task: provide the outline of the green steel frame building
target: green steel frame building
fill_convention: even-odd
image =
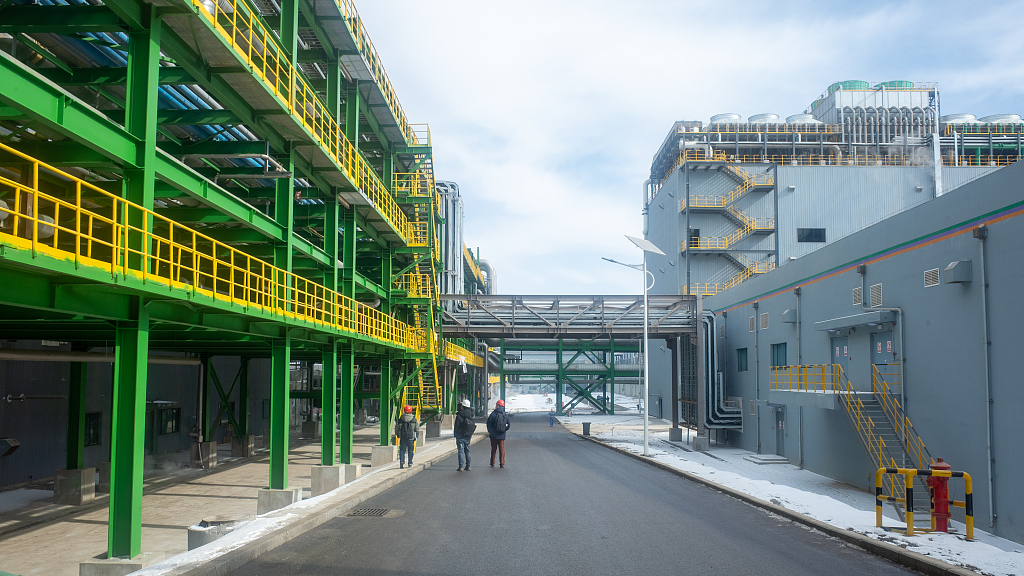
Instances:
[[[108,555],[135,556],[141,551],[141,508],[147,380],[168,361],[202,365],[203,404],[196,431],[202,437],[225,412],[210,418],[208,385],[225,401],[228,395],[209,359],[220,356],[242,357],[236,377],[239,403],[246,405],[250,358],[270,358],[270,489],[287,489],[291,368],[298,361],[322,363],[322,464],[352,463],[353,406],[372,398],[380,403],[380,444],[390,444],[390,421],[400,404],[413,405],[422,420],[450,409],[457,394],[444,360],[483,366],[469,341],[447,341],[440,332],[436,279],[446,258],[436,238],[446,221],[435,189],[429,128],[409,123],[359,16],[350,0],[172,0],[153,4],[144,0],[47,0],[35,3],[0,0],[0,333],[7,339],[69,342],[67,469],[82,468],[86,367],[98,348],[112,354],[111,461]],[[355,392],[356,367],[379,366],[379,392]],[[248,410],[226,413],[239,437],[251,434]],[[484,287],[478,264],[469,255],[466,292]],[[340,421],[340,446],[328,428]]]

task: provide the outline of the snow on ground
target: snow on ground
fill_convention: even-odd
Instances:
[[[957,534],[926,533],[912,537],[875,527],[874,495],[789,464],[758,465],[743,459],[754,453],[727,446],[714,447],[709,454],[688,451],[679,444],[668,442],[666,431],[650,434],[650,452],[654,460],[827,523],[839,528],[853,531],[962,567],[992,576],[1007,576],[1024,574],[1024,547],[975,528],[976,541],[971,542],[964,539],[965,526],[958,522],[951,523]],[[611,431],[596,433],[595,437],[610,445],[638,454],[643,452],[642,418],[634,417],[592,415],[585,419],[604,428],[611,425]],[[902,525],[888,505],[885,514],[885,524],[892,527]],[[579,417],[563,418],[558,419],[567,424],[578,424],[584,420]]]
[[[51,490],[43,490],[24,488],[4,492],[0,492],[0,513],[9,512],[18,509],[35,501],[54,497],[54,492]]]
[[[506,412],[510,413],[533,412],[547,412],[555,408],[556,394],[506,394]],[[639,414],[637,398],[616,394],[614,399],[616,407],[616,413],[631,414]],[[571,411],[575,414],[583,414],[598,413],[598,409],[586,402],[582,402]],[[500,397],[495,395],[488,402],[488,411],[492,411]],[[567,401],[573,396],[569,395],[563,395],[563,400]]]

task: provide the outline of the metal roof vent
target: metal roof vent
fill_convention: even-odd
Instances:
[[[756,317],[753,316],[749,317],[749,331],[754,333],[755,329],[755,318]]]
[[[938,268],[927,270],[924,271],[924,287],[933,287],[939,285],[940,281],[939,280],[940,272]]]
[[[870,307],[874,308],[882,306],[882,284],[880,283],[870,286],[869,291],[870,303]]]
[[[769,325],[769,320],[768,313],[762,313],[760,316],[760,330],[764,330],[768,329]]]
[[[861,287],[857,287],[852,289],[852,301],[853,305],[859,305],[863,304],[862,291]]]
[[[947,284],[954,283],[968,283],[972,281],[971,260],[969,260],[951,262],[942,272],[942,281]]]

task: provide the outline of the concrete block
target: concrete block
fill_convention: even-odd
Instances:
[[[269,448],[271,440],[271,433],[269,428],[264,430],[262,437],[262,448]]]
[[[446,414],[442,416],[440,424],[442,428],[448,429],[452,429],[454,426],[455,416],[451,414]]]
[[[76,506],[88,504],[95,501],[96,468],[85,468],[84,469],[56,470],[54,477],[54,492],[55,500],[58,504]]]
[[[98,464],[96,468],[97,472],[97,481],[96,492],[101,493],[110,493],[111,471],[111,462],[103,462]]]
[[[320,422],[316,421],[303,421],[301,429],[301,437],[305,439],[315,439],[320,437]]]
[[[669,428],[669,441],[677,442],[682,441],[682,434],[683,430],[680,428]]]
[[[191,445],[190,462],[192,468],[202,468],[208,470],[215,468],[217,464],[217,446],[216,442],[196,442]]]
[[[366,409],[359,408],[354,411],[354,416],[353,420],[355,425],[365,425],[367,420],[367,413]]]
[[[234,457],[251,457],[254,455],[255,445],[255,435],[248,435],[233,439],[231,450],[231,455]]]
[[[315,465],[311,467],[311,496],[314,497],[327,493],[341,486],[341,466],[331,466]]]
[[[710,437],[706,435],[701,436],[697,436],[693,437],[692,447],[696,451],[704,452],[710,450]]]
[[[257,506],[257,515],[261,515],[290,505],[302,500],[303,491],[301,487],[291,487],[284,489],[262,489],[258,490]]]
[[[243,519],[239,517],[227,515],[222,515],[205,518],[198,524],[188,527],[188,550],[192,550],[214,541],[234,530]]]
[[[425,438],[436,438],[440,437],[441,425],[441,421],[431,420],[426,423],[425,430]]]
[[[79,576],[124,576],[147,567],[163,560],[166,555],[162,552],[144,552],[133,558],[120,558],[98,559],[80,562]]]
[[[371,451],[371,467],[383,466],[392,463],[397,459],[397,447],[393,445],[388,446],[372,446]]]
[[[415,444],[417,448],[425,446],[426,435],[425,431],[421,430],[418,434]]]
[[[343,470],[343,483],[347,484],[361,477],[361,472],[364,467],[360,464],[346,464],[342,465]]]

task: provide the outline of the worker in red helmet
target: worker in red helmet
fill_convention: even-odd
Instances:
[[[505,467],[505,451],[504,442],[506,438],[506,433],[510,426],[509,418],[505,411],[505,401],[500,399],[496,403],[495,408],[490,415],[487,421],[487,427],[491,444],[490,466],[494,467],[496,451],[501,455],[499,461],[501,469]]]
[[[402,414],[395,426],[395,434],[399,444],[399,460],[400,468],[405,468],[405,456],[408,452],[408,465],[412,466],[418,432],[418,422],[414,414],[412,406],[405,406]]]

